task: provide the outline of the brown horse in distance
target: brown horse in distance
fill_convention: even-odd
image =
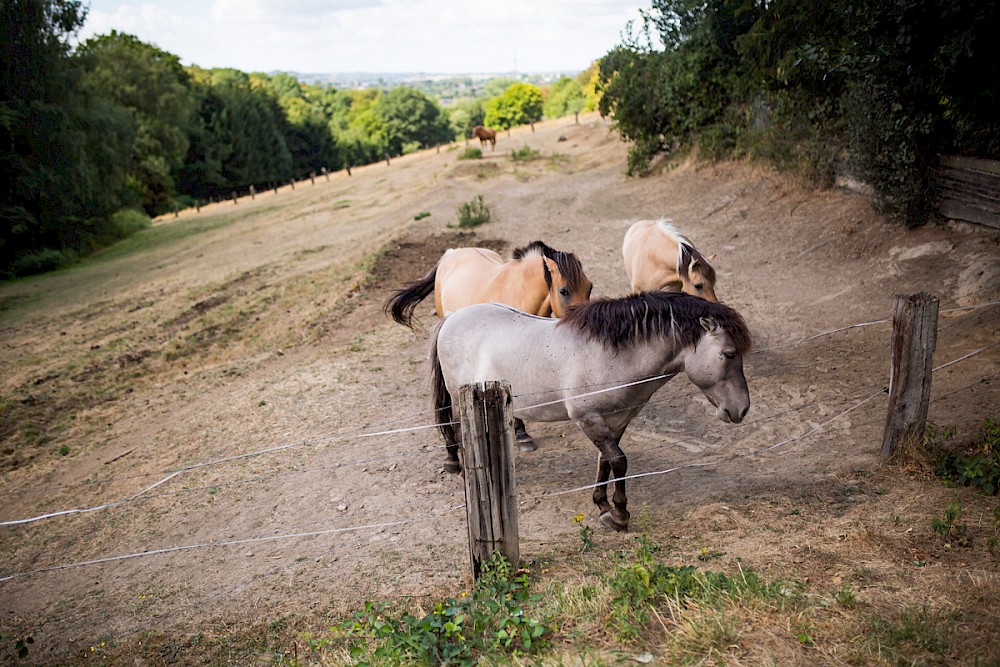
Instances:
[[[495,150],[496,142],[496,131],[492,129],[476,125],[478,126],[473,127],[471,131],[473,136],[479,139],[482,147],[489,141],[492,145],[492,150]]]

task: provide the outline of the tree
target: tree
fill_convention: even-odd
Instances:
[[[153,216],[172,208],[170,201],[175,192],[174,177],[181,167],[188,150],[188,140],[195,109],[195,99],[192,93],[188,75],[175,55],[163,51],[130,35],[113,31],[109,34],[92,38],[79,46],[78,53],[85,63],[84,85],[95,94],[129,110],[134,120],[137,133],[131,156],[130,174],[141,186],[143,208]]]
[[[385,129],[385,149],[395,156],[411,152],[421,148],[436,145],[450,140],[451,133],[446,116],[435,102],[419,91],[408,87],[397,87],[382,95],[375,104],[374,111]]]
[[[85,14],[78,2],[70,0],[7,0],[0,3],[2,19],[0,101],[0,271],[9,275],[53,268],[79,252],[87,252],[104,239],[114,236],[108,218],[120,206],[124,183],[123,152],[127,155],[135,131],[128,115],[105,100],[88,95],[80,88],[80,62],[71,55],[68,39],[82,24]],[[44,255],[50,258],[46,263],[37,259]]]
[[[577,115],[583,108],[586,102],[582,88],[578,81],[565,75],[557,80],[549,89],[544,105],[544,113],[546,118],[557,118],[572,114]]]
[[[487,102],[485,106],[485,122],[487,126],[508,129],[515,126],[537,122],[542,119],[543,105],[543,100],[541,92],[536,86],[522,83],[515,83],[506,89],[503,94]]]

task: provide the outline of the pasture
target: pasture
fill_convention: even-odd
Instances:
[[[594,568],[645,538],[657,542],[664,562],[791,581],[823,604],[793,621],[764,614],[734,617],[739,641],[691,658],[711,664],[994,663],[1000,653],[1000,575],[994,498],[968,488],[946,488],[920,463],[886,466],[879,459],[888,381],[891,305],[894,295],[930,290],[942,302],[929,421],[967,443],[1000,411],[1000,307],[975,307],[1000,300],[1000,234],[957,224],[905,230],[882,220],[861,197],[842,190],[815,191],[752,164],[660,163],[646,179],[624,177],[626,148],[598,116],[586,115],[502,134],[481,160],[457,160],[464,147],[419,153],[271,192],[182,213],[71,270],[0,286],[0,466],[1,650],[30,635],[29,662],[197,662],[269,663],[365,600],[432,600],[469,590],[462,480],[443,471],[444,449],[433,425],[427,376],[427,331],[436,320],[431,299],[416,310],[425,327],[414,332],[384,316],[382,301],[406,282],[422,278],[448,247],[483,245],[504,254],[537,239],[578,256],[598,298],[625,295],[629,288],[621,257],[622,236],[634,220],[668,217],[714,262],[718,298],[744,316],[756,347],[744,360],[752,408],[741,425],[722,424],[706,399],[681,377],[659,388],[621,440],[631,474],[664,472],[628,482],[632,533],[615,533],[600,526],[588,490],[570,491],[593,482],[596,449],[572,423],[528,423],[538,450],[517,453],[521,554],[543,587],[587,578]],[[902,629],[916,614],[927,634],[856,654],[878,619]],[[493,219],[471,232],[456,229],[456,209],[482,194]],[[958,541],[932,526],[957,500],[967,540]],[[658,657],[672,626],[669,619],[633,651]],[[590,632],[608,665],[630,648]],[[538,159],[513,161],[510,152],[528,145]],[[561,635],[556,649],[570,651],[576,640]],[[580,555],[582,526],[594,548]]]

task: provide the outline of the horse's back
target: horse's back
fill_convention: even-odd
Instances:
[[[626,273],[634,292],[657,290],[671,284],[681,282],[676,270],[678,243],[663,227],[659,221],[651,220],[642,220],[631,225],[625,234],[622,250]]]
[[[536,316],[504,304],[490,302],[470,305],[450,314],[441,325],[436,342],[438,355],[446,375],[455,381],[455,387],[472,382],[501,379],[512,381],[510,374],[530,355],[545,347],[547,341],[553,334],[557,320]]]
[[[499,254],[486,248],[466,247],[449,249],[442,258],[437,268],[435,292],[439,316],[444,317],[460,309],[473,304],[490,301],[488,287],[503,268],[504,260]]]

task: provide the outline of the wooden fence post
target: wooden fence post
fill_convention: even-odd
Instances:
[[[251,198],[252,202],[255,198],[256,188],[252,183],[249,187],[249,191]]]
[[[328,182],[330,179],[329,173],[327,167],[323,166],[325,167],[322,167],[322,173],[325,177]]]
[[[391,166],[390,157],[389,153],[387,152],[385,153],[384,154],[384,158],[386,162],[387,166]]]
[[[514,469],[514,435],[510,388],[507,383],[489,381],[482,383],[461,386],[459,393],[459,404],[461,417],[462,455],[465,484],[470,556],[473,579],[478,579],[483,565],[497,549],[515,568],[519,560],[519,540]]]
[[[316,172],[314,171],[310,171],[309,175],[311,183],[311,185],[315,186],[315,180]]]
[[[346,169],[348,176],[351,176],[351,167],[350,163],[347,163],[346,165]]]
[[[893,326],[888,409],[881,452],[884,459],[893,456],[900,446],[918,445],[922,442],[928,409],[938,317],[938,297],[924,292],[913,295],[900,295],[895,298],[893,306]]]
[[[232,200],[234,204],[237,204],[238,202],[237,192],[235,190],[233,191],[232,192]]]

